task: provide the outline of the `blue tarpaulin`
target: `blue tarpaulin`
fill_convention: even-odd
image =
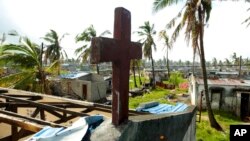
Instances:
[[[40,131],[33,135],[30,139],[26,140],[27,141],[80,141],[84,139],[88,134],[90,132],[95,128],[97,123],[99,123],[98,126],[103,120],[103,116],[95,115],[97,116],[94,116],[82,117],[75,122],[69,127],[65,128],[61,127],[62,128],[55,128],[47,126],[45,127]]]
[[[138,108],[137,106],[136,111],[141,112],[147,112],[155,114],[169,113],[172,112],[181,112],[185,110],[188,106],[187,104],[182,103],[178,103],[175,105],[164,104],[160,104],[157,102],[149,102],[151,103],[147,103],[141,104]]]

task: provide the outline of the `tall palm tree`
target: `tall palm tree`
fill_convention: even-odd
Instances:
[[[192,47],[195,48],[199,49],[200,59],[202,70],[204,86],[205,95],[206,99],[206,103],[208,114],[209,119],[211,127],[212,127],[218,130],[223,130],[214,117],[214,116],[209,99],[209,95],[207,79],[206,63],[205,59],[204,46],[203,40],[204,32],[204,23],[208,21],[210,16],[211,8],[212,10],[211,4],[211,0],[187,0],[185,6],[174,19],[169,22],[168,27],[174,27],[177,19],[181,18],[182,16],[181,22],[177,25],[171,38],[172,42],[176,41],[176,39],[178,36],[181,29],[185,28],[185,36],[187,43],[192,42]],[[181,2],[180,0],[155,0],[153,4],[153,11],[156,12],[168,6]]]
[[[135,72],[136,62],[135,58],[134,60],[131,60],[131,64],[133,75],[134,83],[134,87],[137,88],[138,86],[137,85]]]
[[[5,33],[3,33],[1,38],[0,39],[0,45],[1,45],[5,42],[6,38],[6,37]]]
[[[231,57],[232,61],[234,65],[239,65],[239,58],[235,52],[234,52]]]
[[[139,60],[134,61],[136,62],[136,66],[138,71],[139,81],[140,85],[142,85],[141,74],[141,70],[142,62],[143,61]]]
[[[75,50],[75,54],[78,55],[78,59],[82,58],[82,62],[84,62],[89,61],[90,53],[90,49],[91,49],[90,47],[91,43],[90,45],[91,40],[93,37],[97,37],[96,31],[93,25],[90,25],[90,27],[86,28],[83,32],[79,34],[75,37],[75,41],[78,42],[84,42],[84,45],[80,47]],[[101,33],[98,37],[104,36],[108,34],[112,34],[111,33],[109,30],[105,30],[105,31]],[[99,68],[98,64],[96,64],[97,74],[99,74]]]
[[[156,32],[154,29],[154,24],[150,25],[149,21],[146,21],[145,23],[144,21],[144,25],[139,27],[139,31],[136,31],[137,34],[141,37],[143,38],[139,41],[141,41],[143,45],[143,51],[144,57],[149,59],[150,61],[151,59],[152,73],[153,74],[152,81],[153,84],[152,88],[155,89],[155,78],[154,63],[153,54],[152,56],[153,49],[156,50],[156,45],[154,41],[153,36],[154,34],[155,36]]]
[[[166,35],[166,30],[163,30],[159,32],[159,38],[163,40],[164,40],[164,47],[166,47],[166,56],[167,70],[168,74],[167,72],[168,78],[170,77],[170,73],[169,62],[168,55],[169,49],[170,51],[172,49],[172,45],[170,44],[170,40],[167,34]]]
[[[218,63],[216,58],[214,57],[212,60],[212,64],[214,68],[217,68]]]
[[[23,37],[25,38],[21,38],[21,43],[19,44],[6,44],[1,46],[2,50],[1,48],[0,60],[11,64],[16,67],[14,68],[19,68],[19,72],[0,78],[0,85],[4,87],[13,87],[13,88],[29,90],[39,92],[43,92],[47,93],[46,76],[46,72],[47,72],[51,71],[54,67],[56,65],[53,64],[49,67],[45,69],[42,64],[42,60],[41,62],[42,57],[42,53],[41,49],[37,44],[33,43],[27,38]],[[39,86],[38,88],[37,86],[37,82]]]
[[[227,59],[226,57],[224,62],[227,67],[231,66],[231,63],[228,58]]]
[[[60,44],[62,40],[65,36],[65,35],[69,35],[67,33],[63,34],[59,39],[59,37],[56,31],[52,30],[49,31],[51,32],[46,33],[45,37],[42,38],[47,42],[48,42],[48,45],[46,45],[45,56],[45,60],[46,64],[48,59],[50,62],[54,62],[56,61],[58,62],[57,65],[58,76],[60,73],[60,68],[61,60],[69,58],[67,56],[67,54],[65,50],[64,50]]]
[[[245,23],[247,24],[247,28],[250,24],[250,17],[246,18],[242,23],[242,24]],[[250,8],[248,8],[247,11],[250,11]],[[244,0],[247,1],[249,2],[249,0]]]

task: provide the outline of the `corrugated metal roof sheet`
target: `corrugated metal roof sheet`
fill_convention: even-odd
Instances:
[[[208,79],[208,85],[221,85],[236,86],[250,86],[250,81],[245,80],[231,79]],[[203,81],[204,80],[200,78],[196,78],[196,82],[199,84],[204,84]]]
[[[65,128],[55,128],[47,126],[45,127],[40,131],[35,134],[30,138],[25,141],[73,141],[82,141],[86,134],[87,134],[87,130],[91,130],[90,131],[94,129],[93,127],[90,127],[94,124],[98,122],[102,122],[103,120],[103,116],[98,115],[94,116],[82,117],[80,118],[72,124],[72,126]]]
[[[83,76],[89,75],[91,73],[83,72],[79,72],[77,73],[63,74],[59,76],[62,78],[71,79],[75,79],[79,78]]]
[[[139,107],[135,110],[137,111],[144,112],[148,112],[154,114],[162,114],[166,113],[179,112],[185,111],[185,110],[188,106],[187,104],[181,103],[177,103],[176,105],[162,104],[157,103],[155,104],[148,103],[148,104],[152,104],[148,107],[149,106]]]

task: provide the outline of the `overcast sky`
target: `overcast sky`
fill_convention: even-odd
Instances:
[[[70,35],[65,37],[62,43],[62,45],[70,57],[75,56],[73,52],[79,45],[74,43],[74,38],[77,34],[82,32],[86,28],[93,24],[98,34],[106,30],[113,32],[114,14],[114,9],[121,6],[131,11],[132,19],[132,32],[138,30],[138,27],[146,21],[150,21],[151,25],[154,22],[156,31],[162,30],[169,21],[176,15],[179,10],[183,7],[184,3],[168,7],[155,14],[152,13],[152,6],[153,0],[0,0],[0,33],[7,32],[14,29],[21,34],[27,36],[37,43],[43,41],[39,38],[42,37],[51,29],[55,30],[60,36],[64,33],[69,33]],[[242,55],[243,58],[250,57],[250,27],[247,29],[245,24],[241,24],[246,18],[250,16],[250,12],[245,11],[250,7],[250,3],[246,3],[242,1],[238,2],[213,2],[211,17],[209,21],[209,26],[205,28],[204,44],[205,48],[206,60],[210,60],[214,57],[223,61],[231,56],[235,51],[237,55]],[[192,49],[186,45],[184,38],[181,36],[174,45],[173,49],[170,53],[169,59],[174,60],[192,60]],[[155,52],[153,57],[157,59],[162,59],[164,55],[163,45],[156,36],[157,48],[157,52]],[[132,40],[137,41],[138,39],[137,35],[132,35]],[[169,30],[169,36],[171,33]]]

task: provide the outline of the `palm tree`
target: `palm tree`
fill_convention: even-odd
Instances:
[[[234,65],[239,65],[239,57],[236,56],[238,55],[234,52],[231,57],[232,61]]]
[[[216,58],[214,57],[212,60],[212,64],[214,68],[217,68],[218,63]]]
[[[96,31],[93,25],[90,25],[90,27],[86,28],[83,32],[79,34],[75,37],[75,41],[78,42],[82,42],[86,43],[84,45],[80,47],[75,50],[75,54],[78,55],[78,59],[82,58],[82,62],[84,62],[85,60],[85,62],[89,60],[90,54],[90,43],[92,38],[97,36],[96,33]],[[110,34],[112,33],[108,30],[106,30],[97,37],[99,37],[104,36],[108,34]],[[99,73],[99,68],[98,64],[96,64],[97,72],[98,75]]]
[[[5,33],[3,33],[1,38],[0,39],[0,45],[1,45],[5,42],[6,38],[6,37]]]
[[[155,36],[156,32],[154,29],[154,24],[150,25],[149,21],[146,21],[145,23],[144,21],[144,25],[139,27],[140,31],[136,31],[137,34],[141,37],[143,38],[139,41],[141,41],[143,45],[143,51],[144,57],[149,59],[150,61],[151,59],[152,73],[153,74],[152,81],[152,89],[155,89],[155,76],[154,65],[154,61],[153,57],[152,52],[153,49],[155,50],[156,50],[156,45],[154,41],[153,36],[154,34]],[[154,49],[151,48],[154,47],[152,48]]]
[[[224,60],[226,66],[228,67],[231,66],[231,61],[230,63],[229,59],[225,58],[225,62]]]
[[[220,59],[218,65],[219,67],[220,65],[220,71],[221,71],[223,67],[223,63]]]
[[[214,116],[209,99],[209,93],[208,88],[207,77],[204,48],[203,38],[204,34],[204,26],[205,20],[208,21],[210,16],[211,8],[212,10],[211,4],[211,0],[188,0],[185,5],[185,6],[174,19],[172,19],[168,25],[168,27],[174,27],[177,19],[178,19],[182,16],[181,22],[177,25],[171,38],[172,42],[176,41],[176,39],[178,36],[181,29],[185,28],[185,36],[187,43],[192,42],[192,45],[193,49],[198,49],[199,51],[203,77],[205,94],[206,100],[206,104],[208,112],[208,115],[211,127],[221,131],[223,130],[214,117]],[[153,11],[156,12],[166,7],[177,3],[181,1],[179,0],[155,0],[153,4]]]
[[[46,74],[46,72],[48,72],[52,70],[55,65],[53,64],[49,67],[45,69],[42,64],[42,51],[40,47],[36,44],[31,42],[28,38],[21,38],[21,43],[19,44],[6,44],[1,46],[0,60],[11,64],[17,68],[21,69],[20,70],[19,72],[0,78],[0,85],[4,87],[11,87],[19,89],[29,90],[39,92],[43,92],[47,93]],[[39,86],[38,88],[37,86],[37,82]]]
[[[136,62],[135,58],[134,60],[131,60],[132,66],[131,65],[133,74],[134,82],[134,87],[137,88],[137,85],[135,73]]]
[[[140,85],[142,85],[141,75],[141,71],[139,70],[141,70],[142,62],[141,60],[135,60],[136,66],[138,71],[139,81]]]
[[[166,30],[163,30],[159,32],[159,38],[164,40],[164,47],[166,47],[166,56],[167,70],[168,73],[167,74],[169,79],[170,75],[169,60],[168,57],[168,51],[172,49],[172,47],[170,43],[170,40],[167,34],[166,35]]]
[[[250,24],[250,17],[246,18],[242,23],[242,24],[246,23],[247,24],[247,28]],[[250,11],[250,8],[248,8],[247,11]],[[245,0],[245,1],[249,2],[249,0]]]
[[[67,53],[63,49],[60,44],[62,40],[65,36],[65,35],[69,35],[67,33],[63,34],[59,39],[59,37],[56,31],[52,30],[49,31],[51,32],[49,32],[44,36],[46,37],[43,37],[44,40],[50,44],[46,45],[47,47],[45,53],[45,61],[47,65],[47,60],[51,61],[49,62],[53,62],[57,61],[58,62],[57,65],[58,65],[57,67],[58,75],[60,75],[60,66],[61,62],[60,61],[64,59],[65,59],[69,58],[67,57]]]

